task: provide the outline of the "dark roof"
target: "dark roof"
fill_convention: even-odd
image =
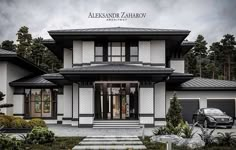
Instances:
[[[2,49],[0,49],[0,61],[9,61],[15,64],[16,65],[17,65],[34,73],[41,74],[47,73],[46,72],[46,71],[37,66],[28,60],[20,56],[18,56],[16,52]]]
[[[29,77],[25,77],[11,82],[10,83],[9,82],[10,86],[17,87],[54,87],[57,86],[53,83],[45,79],[41,76],[33,76],[35,77],[30,76]]]
[[[141,66],[126,64],[115,63],[111,63],[111,64],[102,65],[90,66],[86,67],[70,68],[65,68],[60,70],[61,75],[62,74],[67,73],[74,74],[72,73],[78,74],[76,73],[83,74],[94,74],[99,73],[103,74],[107,73],[112,74],[117,74],[121,73],[132,74],[140,73],[145,74],[152,74],[159,73],[157,74],[168,73],[172,73],[173,71],[173,69],[169,68],[153,67],[149,66]]]
[[[181,84],[177,89],[188,90],[236,90],[236,83],[235,81],[219,80],[214,79],[200,78],[194,78],[190,80]]]
[[[188,30],[170,29],[166,29],[148,28],[142,28],[124,27],[108,27],[106,28],[91,28],[77,29],[73,29],[57,30],[53,30],[47,31],[51,34],[57,34],[64,33],[62,34],[69,33],[74,33],[72,34],[81,33],[104,33],[102,34],[107,33],[149,33],[153,34],[160,33],[160,34],[173,33],[179,34],[183,33],[187,33],[191,32]]]

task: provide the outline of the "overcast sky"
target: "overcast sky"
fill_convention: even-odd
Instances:
[[[163,28],[186,29],[191,30],[191,32],[187,39],[190,40],[194,40],[198,34],[203,34],[209,44],[210,43],[221,39],[223,35],[227,33],[236,35],[236,0],[153,0],[0,0],[0,42],[4,40],[16,40],[16,33],[21,26],[27,26],[31,30],[29,30],[33,37],[37,37],[40,36],[44,38],[50,38],[47,32],[48,30],[77,28],[104,27],[115,27],[119,26],[124,27],[136,27]],[[106,19],[94,19],[88,18],[89,12],[100,13],[118,13],[122,11],[136,13],[141,12],[146,13],[146,18],[142,19],[129,19],[126,21],[106,21]]]

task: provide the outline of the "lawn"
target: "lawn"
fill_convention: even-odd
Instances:
[[[23,149],[30,150],[65,150],[72,149],[75,145],[79,144],[79,142],[84,138],[82,137],[56,137],[56,141],[52,143],[44,144],[40,145],[42,144],[23,144],[22,147]]]

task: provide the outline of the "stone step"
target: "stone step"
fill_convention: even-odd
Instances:
[[[127,135],[113,136],[107,135],[103,135],[105,136],[88,136],[84,139],[91,138],[137,138],[137,136]]]
[[[100,149],[107,150],[122,150],[133,149],[137,149],[142,150],[147,148],[143,145],[78,145],[74,147],[73,150],[84,150],[88,149],[93,150],[102,150]]]
[[[126,137],[128,138],[86,138],[82,141],[136,141],[140,139],[138,138],[130,138]]]
[[[141,127],[138,126],[93,126],[93,128],[97,129],[95,128],[99,129],[97,128],[103,129],[107,129],[105,128],[109,129],[107,128],[112,129],[137,129]]]
[[[102,122],[97,122],[92,124],[95,124],[93,125],[107,124],[114,125],[112,124],[119,125],[139,125],[139,123],[133,122],[104,122],[106,123]]]
[[[140,145],[144,144],[140,141],[133,141],[135,140],[129,141],[123,141],[125,140],[120,141],[116,141],[112,140],[114,141],[84,141],[80,142],[80,145]]]
[[[96,120],[98,121],[95,120],[92,122],[97,123],[139,123],[139,120]]]

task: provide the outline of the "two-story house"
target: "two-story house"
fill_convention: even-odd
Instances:
[[[48,31],[53,40],[44,40],[44,45],[48,47],[55,55],[63,61],[63,67],[58,73],[46,74],[41,76],[24,78],[9,83],[14,88],[18,96],[21,94],[21,105],[16,105],[13,107],[25,107],[19,112],[16,111],[12,113],[16,115],[22,114],[24,118],[41,117],[49,123],[57,123],[68,124],[80,127],[137,127],[141,124],[150,127],[165,124],[165,116],[169,107],[170,100],[175,92],[176,92],[183,108],[182,113],[185,120],[191,122],[192,115],[198,108],[207,107],[216,107],[222,109],[230,115],[235,117],[236,82],[219,80],[195,78],[190,74],[185,73],[183,56],[194,46],[194,42],[185,41],[185,38],[189,35],[190,31],[186,30],[162,29],[114,27],[115,28],[94,28],[82,29],[56,30]],[[19,103],[18,100],[13,100]]]

